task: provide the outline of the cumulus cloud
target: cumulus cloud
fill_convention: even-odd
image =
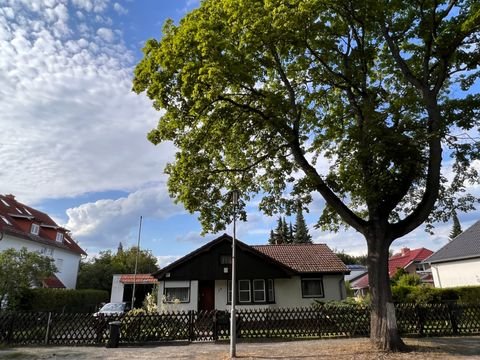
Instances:
[[[158,256],[156,257],[157,261],[157,265],[161,268],[163,268],[177,260],[184,255],[167,255],[165,256]]]
[[[118,3],[114,3],[113,7],[115,11],[121,15],[127,14],[128,12],[128,10],[123,7],[123,6]]]
[[[118,36],[118,29],[105,27],[90,17],[88,23],[77,23],[79,11],[102,13],[109,1],[72,0],[73,5],[61,0],[51,0],[47,2],[10,2],[8,6],[0,5],[0,104],[3,113],[0,119],[0,164],[0,186],[3,192],[15,194],[29,203],[48,198],[74,197],[87,192],[97,192],[115,189],[129,191],[158,180],[166,162],[173,158],[174,146],[168,143],[155,147],[146,140],[146,133],[155,126],[158,115],[146,99],[131,92],[133,56]]]
[[[164,183],[159,185],[153,186],[130,193],[127,197],[123,197],[115,200],[109,199],[105,199],[94,202],[84,204],[67,210],[68,221],[65,227],[71,230],[74,237],[81,245],[87,248],[115,248],[120,241],[125,244],[130,240],[135,238],[140,216],[148,216],[148,218],[165,219],[184,212],[183,208],[172,203],[167,194]]]

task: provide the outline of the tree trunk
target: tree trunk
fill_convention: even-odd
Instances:
[[[389,247],[390,242],[383,237],[374,236],[367,238],[368,248],[368,265],[369,283],[371,299],[371,323],[370,338],[375,347],[381,350],[388,351],[407,351],[408,349],[400,337],[397,326],[394,305],[392,299],[388,269]]]

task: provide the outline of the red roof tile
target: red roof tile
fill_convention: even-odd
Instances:
[[[65,288],[65,285],[54,275],[51,276],[43,280],[43,284],[45,288]]]
[[[86,255],[85,251],[79,247],[77,243],[71,238],[67,230],[59,226],[46,214],[31,207],[17,201],[13,195],[0,195],[0,230],[11,235],[32,241],[65,249],[81,255]],[[38,235],[32,234],[30,228],[32,223],[39,225],[40,229]],[[63,242],[58,242],[55,237],[58,230],[63,234],[64,238]]]
[[[281,244],[277,245],[253,245],[252,248],[266,255],[300,273],[312,273],[316,272],[331,273],[348,273],[349,271],[345,264],[324,244]]]
[[[430,249],[422,248],[411,250],[407,248],[403,248],[400,253],[395,254],[389,258],[389,277],[393,277],[397,271],[398,268],[405,268],[413,262],[418,261],[416,262],[422,261],[434,253]],[[362,277],[358,279],[351,284],[352,288],[357,289],[367,288],[369,286],[368,279],[368,273]]]
[[[158,282],[156,278],[149,274],[136,274],[138,275],[130,274],[123,274],[125,275],[121,275],[120,280],[121,283],[128,284],[133,284],[135,279],[135,284],[151,284],[156,283]]]

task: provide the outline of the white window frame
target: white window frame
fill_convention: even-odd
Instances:
[[[10,207],[9,203],[7,203],[4,199],[0,199],[5,206]]]
[[[241,303],[251,303],[251,285],[250,280],[239,280],[238,283],[238,302]],[[248,300],[242,300],[241,294],[248,294]],[[241,283],[245,284],[248,284],[248,290],[246,289],[242,289]]]
[[[55,262],[55,265],[57,269],[57,272],[60,273],[62,272],[64,264],[64,260],[60,258],[57,258]]]
[[[322,298],[325,296],[324,293],[323,279],[321,278],[302,278],[301,280],[301,284],[302,298]],[[314,281],[319,282],[320,288],[320,293],[318,294],[307,294],[304,285],[305,282],[312,282]]]
[[[231,304],[232,298],[232,287],[231,280],[227,280],[227,304]]]
[[[35,235],[39,235],[40,230],[40,226],[38,224],[34,223],[32,223],[30,232]]]
[[[56,235],[56,241],[62,243],[64,239],[64,234],[60,232],[57,232]]]
[[[258,303],[265,303],[266,301],[266,287],[265,280],[263,279],[254,279],[253,282],[252,286],[253,290],[253,302]],[[257,298],[258,294],[262,296],[261,300]],[[256,286],[261,285],[260,288]]]
[[[190,287],[165,287],[164,290],[164,303],[176,303],[178,299],[179,304],[180,303],[189,303],[190,301]],[[186,291],[186,298],[182,299],[181,299],[177,297],[173,297],[174,296],[172,293],[172,297],[168,295],[169,291],[174,293],[179,290]]]

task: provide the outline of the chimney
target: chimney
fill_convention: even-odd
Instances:
[[[8,194],[4,196],[7,198],[13,200],[15,200],[15,196],[12,194]]]
[[[402,256],[403,256],[407,255],[410,251],[411,250],[407,247],[405,247],[400,250]]]

